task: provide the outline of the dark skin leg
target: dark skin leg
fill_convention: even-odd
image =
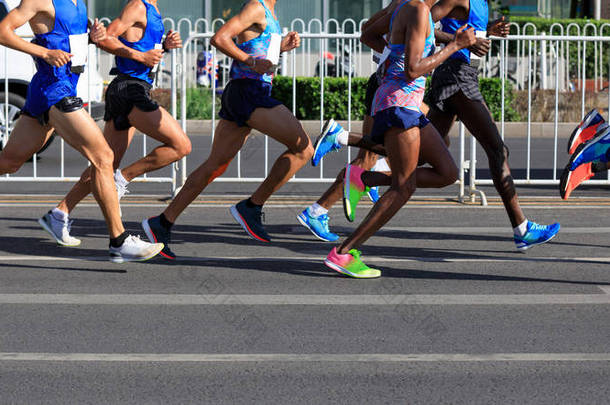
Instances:
[[[317,202],[321,206],[327,209],[329,209],[342,198],[343,192],[344,171],[342,170],[335,181],[331,186],[321,197]],[[366,170],[370,170],[375,164],[377,160],[377,154],[373,152],[364,149],[360,149],[358,155],[350,164],[360,167]],[[370,133],[373,125],[373,118],[366,115],[363,124],[363,133]]]
[[[339,254],[347,254],[351,249],[358,248],[391,219],[408,200],[416,189],[416,178],[415,171],[417,166],[420,143],[420,129],[415,127],[407,130],[392,127],[385,135],[385,144],[387,148],[389,161],[392,168],[392,183],[389,190],[385,193],[375,205],[362,223],[337,249]]]
[[[521,209],[508,162],[508,151],[501,138],[497,128],[485,103],[468,99],[461,91],[447,100],[451,110],[455,111],[460,119],[481,145],[487,155],[494,185],[501,197],[513,228],[523,223],[526,219]],[[429,117],[432,123],[440,132],[448,143],[447,136],[453,122],[454,117],[447,114],[439,113],[434,108]]]

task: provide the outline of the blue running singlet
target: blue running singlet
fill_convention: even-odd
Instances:
[[[274,16],[272,12],[268,9],[263,0],[258,0],[265,9],[266,21],[266,27],[263,33],[259,36],[243,43],[237,45],[239,49],[256,59],[265,59],[270,46],[271,40],[273,34],[280,35],[282,34],[280,23]],[[240,62],[234,60],[231,68],[230,79],[243,79],[245,78],[259,80],[264,82],[271,83],[273,79],[273,74],[259,74],[250,67],[244,63]]]
[[[478,31],[486,31],[489,20],[489,8],[487,0],[470,0],[470,3],[468,20],[459,20],[451,18],[443,18],[441,21],[442,27],[442,31],[454,35],[459,28],[466,24]],[[467,63],[470,63],[470,51],[466,48],[453,54],[450,58],[463,60]]]
[[[124,45],[137,51],[145,53],[155,48],[156,45],[160,45],[164,34],[165,30],[161,15],[158,11],[155,6],[144,0],[142,1],[146,7],[147,22],[143,37],[138,42],[130,42],[121,37],[118,38]],[[125,75],[145,81],[152,85],[154,76],[151,74],[152,68],[128,58],[116,56],[116,65],[119,72]]]
[[[425,90],[426,80],[424,76],[415,79],[409,82],[405,81],[405,47],[404,43],[394,44],[390,41],[388,45],[390,53],[387,59],[384,63],[384,74],[379,88],[376,93],[373,105],[373,115],[383,110],[395,107],[400,107],[405,108],[419,112],[421,104],[423,100]],[[422,57],[425,58],[434,53],[434,44],[435,40],[434,31],[434,23],[429,12],[430,33],[425,41],[425,46]],[[394,20],[404,5],[410,2],[406,0],[397,7],[391,18],[390,27],[390,35],[391,33]]]
[[[34,58],[37,71],[28,87],[26,103],[22,111],[28,115],[37,118],[44,116],[52,107],[67,97],[75,97],[77,84],[80,74],[72,72],[72,62],[60,67],[51,66],[43,58]],[[74,54],[75,50],[71,50],[70,37],[86,34],[88,30],[88,22],[86,5],[83,0],[77,0],[76,4],[71,0],[52,0],[55,11],[55,20],[53,30],[44,34],[36,34],[33,43],[51,50],[60,50]]]

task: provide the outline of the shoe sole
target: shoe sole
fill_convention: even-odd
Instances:
[[[147,237],[151,243],[159,243],[150,226],[147,219],[146,219],[142,221],[141,225]],[[170,256],[166,254],[161,251],[159,255],[169,260],[176,260],[176,256]]]
[[[110,256],[109,260],[113,263],[118,264],[120,264],[130,262],[145,262],[159,255],[165,246],[161,243],[161,247],[157,249],[157,251],[145,257],[139,258],[126,258],[122,256]]]
[[[557,235],[559,232],[559,231],[556,233],[548,239],[544,241],[533,244],[528,245],[524,247],[517,247],[518,250],[524,252],[536,246],[547,243],[554,239]]]
[[[587,141],[580,140],[581,143],[578,145],[573,145],[577,141],[576,137],[582,133],[582,132],[590,122],[594,115],[600,115],[598,111],[595,109],[588,113],[580,124],[575,128],[570,137],[568,142],[567,149],[568,154],[574,148]],[[605,121],[602,116],[602,120],[599,124],[601,125]]]
[[[324,262],[326,266],[339,273],[350,277],[352,278],[361,279],[367,279],[378,278],[382,275],[380,274],[376,276],[360,276],[350,272],[342,267],[337,265],[330,261],[331,260],[326,259],[325,262]]]
[[[297,217],[296,217],[300,224],[304,226],[306,228],[317,238],[322,241],[327,242],[334,242],[339,239],[334,240],[326,239],[316,234],[310,226],[298,215]]]
[[[579,145],[575,152],[571,157],[569,161],[568,166],[571,172],[577,168],[572,169],[573,162],[581,155],[590,147],[594,144],[600,139],[610,134],[610,127],[603,130],[598,134],[585,143]],[[587,163],[592,163],[590,162],[584,162],[580,165]]]
[[[317,154],[322,139],[327,135],[333,121],[334,120],[328,120],[325,124],[323,128],[322,134],[318,136],[314,145],[314,152],[313,154],[314,158]],[[317,166],[314,162],[313,156],[311,161],[313,167]]]
[[[247,224],[239,212],[237,210],[235,205],[230,208],[230,212],[233,217],[247,234],[252,238],[261,242],[268,243],[270,243],[270,240],[267,240],[259,236],[252,231]]]
[[[567,190],[567,186],[572,173],[569,169],[570,166],[567,166],[564,170],[561,176],[560,185],[559,187],[560,195],[563,200],[567,200],[569,197],[569,195],[566,195]]]
[[[349,214],[351,210],[349,201],[349,196],[345,193],[349,193],[350,187],[350,175],[351,165],[347,165],[344,178],[343,185],[343,202],[344,214],[346,218],[349,222],[354,222],[355,214],[351,219]]]
[[[47,224],[41,217],[38,221],[38,222],[43,229],[55,240],[57,244],[63,247],[77,247],[81,245],[81,241],[80,241],[76,244],[67,244],[58,239],[56,236]]]

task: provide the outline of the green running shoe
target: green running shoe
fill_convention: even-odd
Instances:
[[[377,278],[381,276],[381,271],[376,269],[370,268],[360,260],[361,252],[355,249],[350,250],[348,254],[341,255],[337,253],[337,250],[335,246],[330,252],[325,261],[326,266],[342,274],[355,278],[367,279],[368,278]]]
[[[362,181],[361,177],[363,172],[366,172],[362,168],[352,165],[347,165],[345,172],[344,183],[344,192],[343,203],[345,215],[348,221],[353,222],[355,221],[356,208],[358,203],[364,195],[368,193],[369,189]]]

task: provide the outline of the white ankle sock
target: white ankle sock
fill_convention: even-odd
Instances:
[[[313,203],[308,209],[308,213],[313,217],[316,218],[320,216],[328,213],[328,210],[317,203]]]
[[[349,133],[348,132],[344,130],[337,135],[337,142],[342,145],[344,146],[348,146],[349,137]]]
[[[518,226],[514,228],[514,234],[520,236],[520,237],[524,236],[527,231],[527,227],[528,221],[527,218],[525,221]]]
[[[57,208],[54,208],[51,212],[51,213],[57,220],[64,221],[69,217],[69,214]]]
[[[371,170],[373,171],[382,172],[389,172],[391,171],[389,166],[385,158],[380,158],[382,159],[379,159]]]
[[[121,185],[126,186],[130,183],[124,177],[120,169],[117,169],[114,176],[115,180],[115,182],[119,183]]]

